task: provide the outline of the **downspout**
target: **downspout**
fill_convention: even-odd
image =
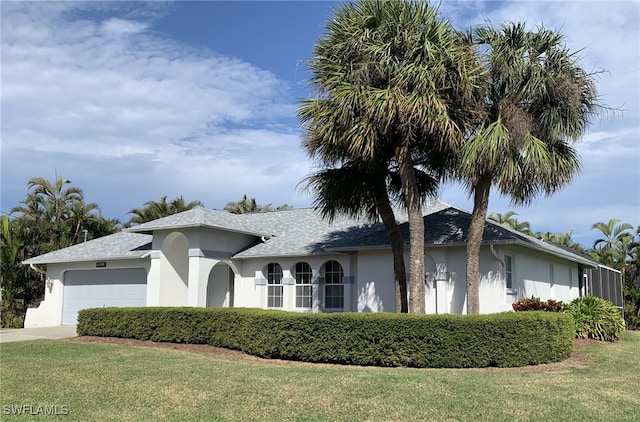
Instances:
[[[46,271],[44,271],[36,267],[35,264],[31,263],[29,265],[31,269],[38,273],[42,275],[46,275]]]

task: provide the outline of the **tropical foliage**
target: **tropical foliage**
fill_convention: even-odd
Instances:
[[[478,48],[480,58],[486,69],[487,89],[478,125],[464,144],[460,154],[456,175],[467,187],[474,200],[474,204],[467,242],[467,313],[479,313],[478,281],[479,277],[479,254],[491,188],[509,197],[514,204],[527,204],[540,194],[549,195],[568,184],[580,168],[579,156],[572,146],[584,134],[590,119],[600,107],[593,77],[581,68],[574,54],[566,49],[562,34],[541,27],[534,31],[527,31],[523,23],[503,24],[499,29],[491,27],[479,27],[472,31],[469,38]]]
[[[41,275],[20,264],[25,259],[91,239],[110,234],[119,229],[119,221],[102,218],[98,204],[85,202],[83,190],[71,185],[69,180],[58,176],[53,182],[39,176],[28,180],[28,193],[18,206],[14,207],[10,214],[1,218],[2,228],[0,239],[2,254],[1,272],[2,276],[2,326],[21,326],[27,306],[34,304],[41,299],[44,293],[44,285]]]
[[[492,213],[488,218],[510,228],[552,243],[572,249],[588,256],[597,262],[620,271],[622,275],[625,302],[624,311],[625,320],[628,328],[635,329],[640,328],[640,225],[634,232],[632,224],[622,222],[617,218],[613,218],[606,222],[597,222],[592,225],[592,229],[599,232],[598,237],[590,248],[573,241],[571,230],[563,233],[541,232],[532,232],[529,222],[519,222],[515,217],[516,213],[511,210],[504,214]]]
[[[463,133],[468,129],[471,114],[464,111],[475,109],[475,102],[481,100],[482,71],[471,48],[450,25],[439,17],[437,9],[425,2],[363,0],[350,4],[340,5],[327,25],[325,34],[316,44],[313,57],[309,62],[312,75],[310,82],[319,96],[303,101],[299,114],[307,133],[305,147],[327,169],[375,160],[383,175],[389,173],[383,168],[396,167],[409,220],[410,243],[409,260],[409,312],[424,313],[424,227],[422,212],[423,197],[418,186],[416,167],[428,162],[433,154],[452,155],[461,145]],[[371,205],[356,200],[356,207]]]
[[[568,311],[574,317],[576,329],[576,337],[581,338],[589,338],[604,341],[615,341],[619,339],[620,335],[624,329],[624,322],[620,313],[614,304],[601,298],[592,296],[584,296],[573,300],[568,306]]]
[[[258,204],[255,198],[248,199],[245,193],[242,200],[235,202],[229,202],[223,209],[229,212],[236,214],[242,214],[262,212],[279,211],[285,210],[294,208],[292,206],[287,204],[283,204],[275,208],[272,208],[271,204],[263,205]]]
[[[141,224],[178,213],[192,209],[198,206],[204,206],[200,201],[194,201],[187,203],[181,195],[168,203],[166,194],[158,201],[151,200],[146,202],[143,207],[131,209],[128,214],[134,214],[134,216],[128,221],[127,226]]]

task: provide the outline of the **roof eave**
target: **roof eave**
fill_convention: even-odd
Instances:
[[[196,223],[194,224],[186,224],[165,226],[161,227],[149,228],[142,228],[138,229],[135,227],[128,228],[123,231],[135,233],[149,234],[151,235],[156,231],[175,230],[179,229],[198,228],[203,228],[212,229],[229,232],[253,236],[258,237],[272,237],[275,235],[261,232],[254,232],[243,230],[238,230],[225,227],[210,225],[202,223]]]
[[[145,251],[145,253],[140,255],[132,256],[110,256],[106,257],[104,256],[100,257],[98,256],[94,257],[82,258],[67,258],[48,260],[37,260],[37,258],[32,258],[21,262],[22,265],[43,265],[50,264],[84,262],[101,261],[124,260],[128,260],[143,259],[148,257],[149,251]]]

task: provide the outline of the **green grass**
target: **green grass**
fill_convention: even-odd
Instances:
[[[448,370],[294,365],[251,362],[236,362],[182,350],[62,341],[34,341],[3,344],[0,353],[0,420],[12,420],[4,413],[8,405],[57,405],[68,405],[69,413],[63,420],[93,421],[198,420],[259,421],[267,420],[326,421],[400,421],[423,420],[452,421],[468,420],[515,421],[520,420],[631,421],[640,419],[640,332],[626,332],[619,343],[594,344],[579,351],[593,358],[590,362],[574,364],[558,364],[537,368]],[[15,416],[17,420],[30,419],[24,416]]]

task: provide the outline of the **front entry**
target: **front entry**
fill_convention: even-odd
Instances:
[[[219,263],[214,266],[209,275],[207,290],[207,301],[206,306],[214,308],[217,307],[233,307],[234,295],[234,273],[230,266],[224,263]]]

